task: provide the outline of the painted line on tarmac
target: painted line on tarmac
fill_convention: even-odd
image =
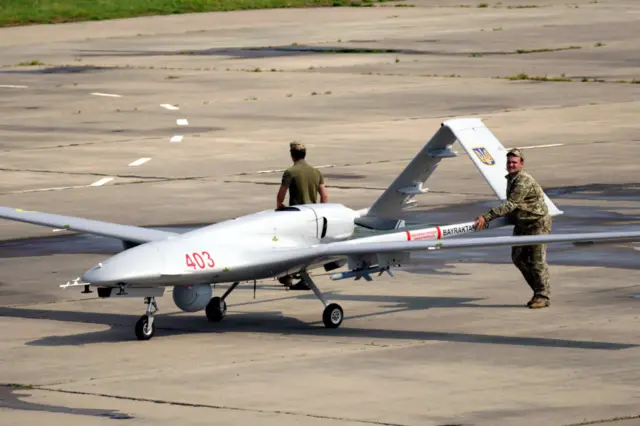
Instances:
[[[74,186],[67,186],[57,187],[39,188],[22,190],[12,191],[6,192],[9,194],[20,194],[36,192],[41,192],[54,191],[70,189],[86,188],[88,186],[86,185],[78,185]]]
[[[528,149],[543,148],[554,147],[563,146],[566,144],[548,144],[546,145],[538,145],[521,147],[520,149]]]
[[[184,126],[185,126],[189,124],[187,119],[186,118],[182,119],[176,119],[177,125]]]
[[[130,166],[139,166],[151,160],[151,158],[146,157],[144,158],[140,158],[128,164]]]
[[[28,88],[28,86],[24,85],[0,85],[0,88]]]
[[[174,135],[170,140],[171,143],[178,143],[182,141],[184,137],[183,135]]]
[[[123,96],[116,94],[105,93],[97,92],[92,92],[91,95],[107,97],[116,97],[118,98]]]
[[[114,178],[112,177],[105,177],[107,178],[103,178],[95,182],[88,186],[95,187],[101,186],[103,185],[114,180]]]
[[[287,169],[275,169],[273,170],[264,170],[256,171],[255,174],[264,174],[277,172],[281,172]]]
[[[160,106],[166,109],[171,110],[179,110],[179,107],[169,104],[161,104]]]

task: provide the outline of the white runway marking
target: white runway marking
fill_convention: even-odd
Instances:
[[[276,169],[272,170],[264,170],[254,172],[257,174],[264,174],[268,173],[281,172],[285,170],[286,169]]]
[[[18,194],[38,192],[55,191],[70,189],[74,189],[85,188],[89,185],[77,185],[75,186],[54,187],[42,188],[29,189],[23,190],[11,191],[8,193],[13,194]]]
[[[0,88],[28,88],[28,86],[22,85],[0,85]]]
[[[178,125],[188,125],[188,120],[186,119],[178,119],[177,122]]]
[[[103,178],[91,184],[90,186],[96,187],[97,186],[101,186],[115,179],[112,177],[105,177],[107,178]]]
[[[179,107],[174,106],[170,104],[161,104],[160,106],[169,110],[179,110]]]
[[[139,159],[134,161],[129,164],[129,166],[138,166],[143,164],[152,159],[150,158],[141,158]]]
[[[541,148],[556,147],[560,146],[564,146],[566,144],[546,144],[548,145],[543,145],[529,146],[521,147],[521,149],[528,149]]]
[[[183,136],[181,135],[174,135],[170,140],[170,142],[174,143],[181,142],[183,140]]]
[[[272,170],[260,170],[253,173],[258,174],[265,174],[269,173],[282,172],[286,170],[287,169],[274,169]],[[313,166],[316,168],[326,168],[337,167],[334,165],[321,165],[317,166]]]
[[[102,93],[98,92],[94,92],[90,94],[93,95],[97,96],[112,97],[121,97],[121,95],[116,94]]]
[[[258,174],[265,174],[269,173],[282,172],[286,170],[287,169],[274,169],[272,170],[260,170],[253,173]],[[321,165],[317,166],[313,166],[316,168],[326,168],[337,167],[334,165]]]

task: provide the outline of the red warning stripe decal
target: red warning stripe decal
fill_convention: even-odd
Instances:
[[[437,239],[441,239],[442,235],[442,232],[440,227],[438,226],[436,227],[437,231]]]
[[[408,241],[412,240],[411,239],[411,236],[409,231],[404,231],[406,232],[407,240]]]

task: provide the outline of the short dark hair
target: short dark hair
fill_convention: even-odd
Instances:
[[[306,154],[306,149],[299,150],[297,149],[291,149],[290,151],[292,158],[294,158],[296,160],[300,160],[305,158]]]

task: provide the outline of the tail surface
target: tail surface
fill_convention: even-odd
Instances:
[[[505,178],[506,174],[506,156],[507,150],[481,120],[476,118],[463,118],[445,121],[443,125],[448,127],[454,135],[498,198],[503,202],[506,198],[506,192],[507,182]],[[563,214],[545,193],[544,197],[551,217]]]
[[[404,222],[397,219],[406,208],[416,203],[414,196],[429,192],[424,185],[435,170],[442,159],[458,156],[452,149],[453,144],[458,140],[499,200],[504,201],[506,197],[506,149],[479,118],[458,118],[442,122],[440,128],[383,193],[370,207],[359,212],[361,216],[356,221],[359,225],[376,229],[395,229],[404,227]],[[545,200],[552,217],[563,214],[545,193]]]

